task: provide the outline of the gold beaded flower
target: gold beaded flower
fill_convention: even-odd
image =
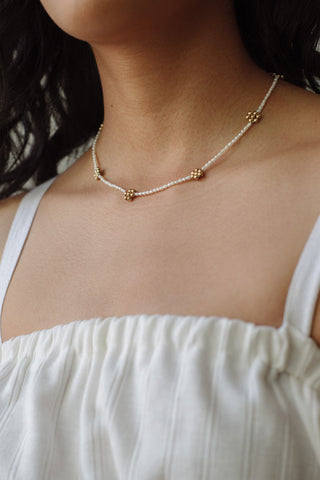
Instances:
[[[191,173],[191,178],[197,180],[198,180],[202,177],[204,176],[204,171],[200,168],[195,168]]]
[[[99,176],[101,173],[99,167],[96,167],[94,170],[94,179],[96,180],[100,180]]]
[[[135,196],[136,191],[133,189],[127,189],[125,193],[124,198],[125,200],[132,201]]]
[[[262,113],[261,113],[257,111],[251,112],[251,111],[247,113],[246,118],[250,123],[257,123],[261,120],[263,116]]]

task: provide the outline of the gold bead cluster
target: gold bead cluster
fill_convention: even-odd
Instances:
[[[124,195],[124,199],[130,201],[134,200],[133,199],[136,195],[135,196],[136,191],[133,189],[127,189]]]
[[[197,180],[198,180],[202,177],[204,176],[204,171],[200,168],[195,168],[191,173],[191,178]]]
[[[99,177],[101,174],[99,167],[96,167],[94,170],[94,179],[96,180],[100,180],[100,177]]]
[[[284,75],[282,74],[278,74],[274,72],[273,72],[272,76],[273,74],[274,77],[279,76],[280,79],[284,79]]]
[[[258,123],[262,118],[263,117],[262,113],[258,112],[259,111],[255,111],[253,112],[249,111],[246,116],[246,119],[252,124]]]

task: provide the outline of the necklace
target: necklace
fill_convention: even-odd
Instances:
[[[245,117],[248,121],[245,127],[224,147],[210,160],[200,168],[194,168],[191,173],[187,176],[171,182],[162,186],[145,191],[139,192],[134,189],[125,189],[108,181],[104,176],[103,173],[98,165],[96,153],[96,144],[103,127],[103,123],[101,124],[92,144],[92,157],[94,169],[94,173],[93,175],[95,180],[99,180],[109,186],[120,190],[124,195],[124,200],[132,201],[134,197],[150,195],[161,191],[178,184],[193,180],[198,180],[204,177],[205,170],[211,165],[233,145],[248,131],[251,126],[260,122],[263,116],[261,112],[280,78],[283,80],[284,76],[279,74],[273,73],[274,80],[257,110],[248,112]]]

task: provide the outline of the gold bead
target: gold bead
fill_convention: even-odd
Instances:
[[[278,75],[280,78],[280,79],[284,79],[284,75],[282,74],[278,74],[274,72],[273,73],[272,75],[275,77]]]
[[[96,167],[94,170],[94,179],[96,180],[100,180],[99,176],[101,173],[99,167]]]
[[[127,189],[125,193],[124,198],[125,200],[132,201],[135,196],[135,190],[133,189]]]
[[[202,177],[204,176],[204,171],[200,168],[195,168],[191,173],[191,178],[197,180],[198,180]]]
[[[251,123],[257,123],[261,120],[263,116],[261,112],[256,111],[252,112],[251,111],[247,113],[246,118]]]

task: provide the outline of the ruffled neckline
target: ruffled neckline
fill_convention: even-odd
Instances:
[[[242,362],[249,367],[257,361],[281,373],[288,373],[313,388],[320,389],[320,350],[314,340],[306,336],[293,326],[284,322],[279,328],[267,325],[259,325],[236,318],[225,317],[166,314],[133,314],[123,316],[95,317],[84,320],[79,320],[11,338],[0,345],[0,365],[9,362],[18,362],[28,358],[33,361],[40,362],[49,358],[66,355],[71,351],[75,354],[89,356],[106,354],[111,349],[119,353],[128,348],[140,355],[142,351],[155,350],[159,345],[168,344],[176,355],[191,352],[193,348],[202,348],[212,361],[222,354],[231,357],[238,363]]]

